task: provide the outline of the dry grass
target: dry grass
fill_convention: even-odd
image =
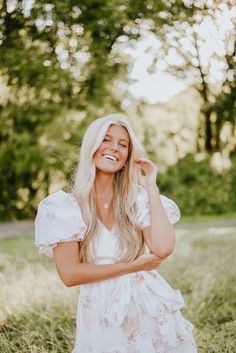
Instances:
[[[24,353],[44,353],[48,352],[59,353],[68,353],[72,351],[75,329],[76,304],[78,292],[78,288],[66,288],[60,283],[52,261],[43,256],[38,255],[32,239],[28,237],[1,238],[0,241],[0,348],[0,352],[5,353],[19,352]],[[236,353],[236,288],[235,281],[236,255],[236,229],[232,227],[227,228],[189,229],[177,230],[177,243],[175,252],[162,266],[159,272],[176,288],[180,288],[187,304],[183,311],[184,316],[195,324],[195,334],[198,345],[199,353]]]

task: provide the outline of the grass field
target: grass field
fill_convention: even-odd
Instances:
[[[70,353],[73,345],[75,330],[75,319],[78,288],[66,288],[60,282],[51,259],[38,254],[31,237],[0,238],[0,353],[7,353],[19,352],[24,353],[44,353],[48,352],[59,353]],[[235,280],[236,258],[236,227],[232,227],[199,229],[195,228],[177,229],[177,240],[175,253],[160,267],[160,272],[174,288],[179,288],[183,294],[186,304],[182,312],[186,318],[195,325],[195,332],[199,353],[236,353],[236,287]]]

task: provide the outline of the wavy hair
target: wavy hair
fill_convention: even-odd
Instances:
[[[80,257],[82,262],[90,263],[93,262],[94,244],[93,240],[99,232],[98,211],[96,203],[94,185],[96,174],[96,167],[93,158],[95,153],[103,141],[108,129],[112,125],[120,125],[126,128],[130,138],[129,151],[125,167],[115,173],[113,186],[114,190],[113,206],[120,252],[118,261],[128,262],[140,255],[143,245],[143,241],[140,227],[137,223],[135,215],[135,202],[137,198],[138,186],[138,170],[134,162],[135,158],[139,158],[145,155],[142,144],[137,140],[131,127],[121,114],[115,113],[95,120],[88,128],[85,133],[82,143],[79,160],[71,192],[78,202],[85,222],[87,226],[87,232],[85,238],[80,244]]]

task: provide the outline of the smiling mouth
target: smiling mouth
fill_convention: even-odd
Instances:
[[[117,157],[107,154],[106,154],[102,156],[108,160],[115,162],[116,162],[118,161]]]

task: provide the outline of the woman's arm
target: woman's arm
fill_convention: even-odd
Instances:
[[[79,259],[79,244],[75,241],[71,241],[58,244],[53,250],[56,267],[59,275],[63,283],[68,287],[82,284],[86,284],[100,281],[112,278],[134,272],[156,269],[160,264],[160,259],[153,254],[143,255],[131,262],[127,263],[104,264],[104,265],[89,264],[81,263]]]
[[[143,234],[145,241],[151,252],[160,257],[165,258],[170,255],[173,251],[175,243],[175,233],[174,229],[167,216],[161,201],[160,197],[159,190],[155,184],[154,186],[146,187],[150,205],[151,217],[151,226],[143,230]]]
[[[174,229],[167,216],[161,201],[160,196],[159,190],[156,184],[156,180],[158,169],[149,159],[140,158],[136,160],[137,165],[144,173],[140,174],[140,181],[146,191],[148,195],[150,205],[151,217],[151,226],[144,229],[143,234],[145,241],[151,252],[160,257],[164,259],[172,253],[174,248],[175,240],[175,233]]]

